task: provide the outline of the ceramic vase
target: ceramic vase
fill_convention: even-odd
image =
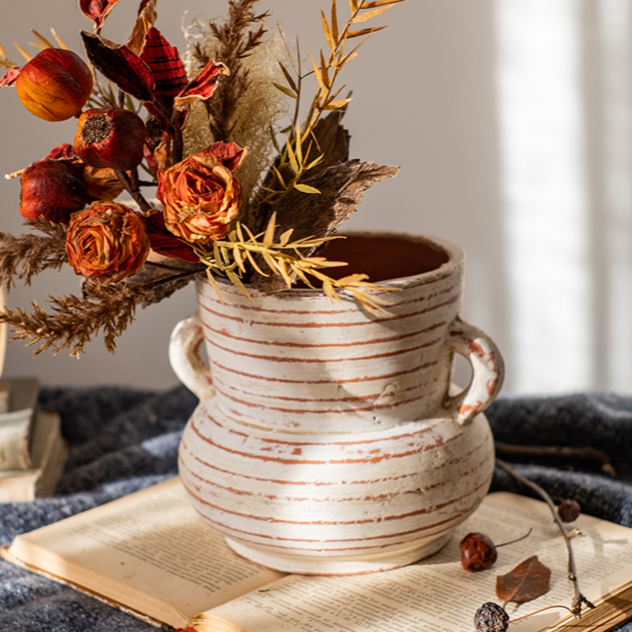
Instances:
[[[262,565],[288,572],[330,574],[362,573],[391,569],[432,554],[446,542],[452,530],[475,510],[488,490],[494,463],[493,439],[483,411],[494,399],[502,383],[503,365],[500,353],[488,336],[459,317],[463,283],[463,254],[459,248],[443,240],[390,233],[356,233],[328,245],[327,258],[350,262],[340,275],[365,271],[381,288],[376,295],[387,302],[386,312],[371,313],[345,292],[333,302],[319,290],[296,288],[269,296],[252,289],[250,299],[230,284],[220,282],[221,299],[206,280],[198,282],[199,313],[179,323],[172,336],[169,356],[177,376],[201,399],[184,432],[179,455],[179,473],[193,505],[208,522],[225,534],[228,544],[240,554]],[[469,386],[456,394],[451,384],[454,353],[463,355],[473,367]],[[202,343],[206,346],[208,365],[199,356]]]

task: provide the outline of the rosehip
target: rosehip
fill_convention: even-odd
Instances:
[[[560,504],[557,509],[558,514],[560,518],[563,522],[572,522],[577,519],[581,512],[581,508],[578,502],[570,499],[564,499]]]
[[[73,51],[49,48],[41,52],[24,66],[15,84],[18,96],[23,105],[33,114],[47,121],[63,121],[79,114],[90,96],[93,85],[92,75],[87,65]]]
[[[141,118],[133,112],[119,108],[111,109],[88,109],[80,117],[74,141],[75,151],[86,164],[99,168],[111,168],[127,171],[137,166],[143,159],[146,134],[146,128]]]
[[[489,537],[481,533],[470,533],[464,537],[460,543],[461,559],[461,563],[464,569],[471,572],[476,572],[484,570],[492,566],[495,562],[497,558],[497,553],[495,545]]]
[[[87,186],[80,169],[65,161],[39,161],[26,169],[21,177],[21,189],[20,212],[27,220],[39,220],[41,216],[56,223],[68,223],[71,214],[84,208],[88,200]]]

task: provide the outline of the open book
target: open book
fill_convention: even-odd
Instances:
[[[376,574],[337,577],[284,575],[255,565],[237,556],[226,546],[221,535],[209,527],[189,505],[179,479],[174,479],[21,536],[1,552],[5,559],[74,586],[146,620],[178,627],[193,625],[202,632],[472,632],[474,612],[486,601],[496,601],[495,578],[535,553],[552,571],[550,592],[537,600],[508,610],[512,618],[549,605],[571,603],[572,587],[566,576],[566,547],[544,503],[508,493],[489,494],[478,511],[460,526],[449,543],[439,553],[414,565]],[[510,626],[510,632],[538,632],[542,630],[608,630],[632,616],[632,530],[584,515],[575,523],[584,533],[573,541],[582,591],[598,608],[586,612],[578,624],[563,609],[551,610]],[[497,563],[490,570],[470,574],[461,568],[458,542],[469,531],[485,532],[498,544],[523,535],[533,526],[530,537],[500,549]]]

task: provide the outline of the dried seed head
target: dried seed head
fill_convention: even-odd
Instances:
[[[504,632],[508,629],[509,621],[509,617],[506,611],[500,606],[492,602],[487,602],[480,607],[475,614],[474,621],[476,632]]]

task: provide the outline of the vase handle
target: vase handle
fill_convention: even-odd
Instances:
[[[496,397],[501,388],[504,376],[504,361],[495,343],[481,330],[457,317],[450,326],[448,333],[448,345],[450,350],[465,357],[471,365],[472,375],[469,386],[454,396],[446,395],[444,406],[454,411],[456,420],[459,424],[465,424],[469,422],[478,414],[487,408]]]
[[[215,391],[212,381],[211,371],[200,356],[200,347],[204,339],[202,322],[196,313],[179,322],[174,329],[171,335],[169,347],[169,358],[171,366],[180,381],[202,401],[214,396]]]

